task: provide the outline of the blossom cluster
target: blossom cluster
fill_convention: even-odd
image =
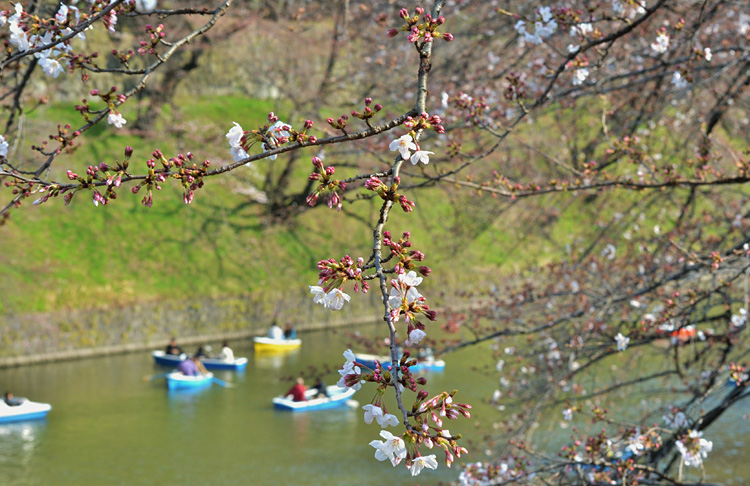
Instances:
[[[427,43],[440,38],[448,42],[453,41],[454,37],[451,33],[441,33],[437,28],[445,23],[445,19],[442,15],[434,19],[430,13],[425,13],[424,8],[420,7],[416,7],[414,16],[410,15],[407,9],[403,8],[399,11],[399,16],[404,20],[404,24],[398,29],[390,29],[387,33],[388,37],[395,37],[401,32],[408,32],[407,39],[410,43],[416,43],[420,41]]]
[[[544,39],[550,37],[557,30],[558,24],[556,19],[550,7],[541,7],[536,13],[535,17],[525,20],[521,19],[516,22],[514,28],[521,38],[526,42],[537,45],[542,43]],[[527,29],[527,24],[534,25],[534,32],[530,33]]]
[[[695,467],[701,467],[704,460],[712,449],[713,443],[703,438],[703,433],[696,430],[691,430],[684,437],[676,442],[676,446],[682,457],[682,461],[686,466]]]

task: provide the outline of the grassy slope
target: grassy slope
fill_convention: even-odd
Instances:
[[[67,207],[58,199],[37,207],[29,204],[14,213],[10,223],[0,229],[2,241],[0,289],[2,312],[24,312],[123,304],[139,300],[188,299],[198,296],[219,296],[260,290],[283,295],[285,290],[316,282],[316,262],[321,258],[366,255],[371,242],[371,229],[360,221],[321,207],[302,215],[292,225],[268,226],[257,206],[241,207],[248,199],[236,191],[244,179],[262,178],[270,163],[265,161],[231,175],[209,180],[190,206],[183,205],[180,188],[168,183],[156,194],[153,208],[141,207],[140,198],[123,189],[116,201],[106,207],[93,207],[90,194],[78,194]],[[394,210],[390,228],[395,237],[408,228],[415,246],[429,256],[424,263],[436,269],[432,285],[477,285],[477,274],[516,270],[558,255],[578,236],[596,231],[591,221],[610,219],[600,202],[587,206],[563,194],[539,202],[559,207],[559,218],[550,225],[524,201],[511,205],[459,191],[431,189],[409,194],[417,203],[416,211],[408,215]],[[179,113],[169,113],[157,132],[171,134],[160,147],[168,157],[178,151],[192,151],[198,160],[210,159],[215,166],[227,162],[229,155],[224,136],[232,121],[240,121],[246,129],[262,123],[269,110],[282,114],[283,107],[242,97],[212,97],[183,103]],[[119,157],[125,144],[136,147],[131,164],[142,165],[154,147],[155,139],[142,139],[101,125],[75,154],[61,159],[58,177],[69,167],[84,173],[86,165]],[[75,122],[75,115],[67,106],[50,106],[32,115],[30,123],[49,129],[48,119]],[[359,201],[345,207],[356,216],[372,222],[377,216],[377,201]],[[295,181],[304,181],[309,170],[308,163],[299,163]],[[126,118],[134,120],[136,114],[125,112]]]

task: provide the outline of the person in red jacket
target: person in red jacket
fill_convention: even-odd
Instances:
[[[297,402],[302,401],[306,401],[305,392],[307,388],[304,384],[303,378],[299,377],[296,381],[295,385],[290,388],[290,390],[285,393],[285,397],[286,396],[292,395],[293,401]]]

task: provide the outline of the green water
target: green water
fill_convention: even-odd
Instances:
[[[364,424],[362,408],[344,408],[296,414],[273,409],[271,398],[284,392],[292,385],[290,378],[314,365],[321,369],[328,365],[332,372],[324,376],[329,385],[336,382],[347,339],[342,333],[320,332],[303,335],[303,348],[291,354],[275,356],[254,356],[250,342],[234,342],[235,355],[251,359],[245,372],[214,371],[217,378],[238,384],[236,388],[223,388],[217,385],[197,391],[168,391],[163,380],[143,381],[144,376],[165,371],[154,365],[148,352],[0,370],[0,385],[34,401],[51,403],[53,408],[46,420],[0,425],[0,486],[55,485],[247,485],[251,484],[338,485],[415,484],[405,467],[377,462],[368,441],[379,439],[380,426]],[[443,465],[435,472],[426,470],[419,477],[419,484],[436,484],[457,478],[458,468],[448,469]],[[373,394],[362,389],[353,397],[363,405],[370,402]],[[444,373],[429,375],[444,382],[450,375]]]
[[[37,401],[51,403],[53,408],[46,420],[0,425],[0,486],[174,485],[337,485],[380,486],[387,484],[437,486],[457,479],[460,461],[448,470],[438,450],[438,471],[425,470],[418,478],[412,478],[403,465],[395,468],[375,460],[371,440],[379,439],[380,426],[364,424],[361,407],[373,398],[366,386],[354,395],[360,407],[295,414],[273,409],[270,399],[288,390],[292,378],[312,365],[319,370],[331,369],[324,377],[329,385],[336,382],[346,347],[356,349],[344,332],[325,331],[302,335],[303,347],[289,355],[255,356],[250,341],[232,343],[236,356],[246,356],[251,360],[243,373],[216,371],[217,378],[237,384],[236,388],[211,387],[193,392],[168,392],[163,380],[144,381],[143,377],[166,371],[154,365],[148,352],[0,370],[0,387]],[[474,404],[473,418],[444,424],[453,432],[478,439],[492,432],[492,422],[513,410],[497,411],[487,400],[497,385],[497,376],[471,370],[492,365],[490,355],[475,348],[446,356],[446,371],[427,374],[429,391],[461,389],[456,399]],[[705,434],[715,443],[707,462],[707,479],[715,484],[747,484],[750,467],[744,459],[748,433],[748,403],[742,403]],[[570,429],[562,429],[556,413],[549,423],[539,427],[539,433],[560,444],[569,437]],[[471,449],[467,461],[486,459],[484,449]]]

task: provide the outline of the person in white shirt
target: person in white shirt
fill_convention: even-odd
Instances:
[[[228,344],[225,340],[222,345],[222,348],[218,357],[224,361],[230,362],[234,362],[235,360],[233,352],[231,348],[229,348]]]
[[[270,329],[269,332],[268,337],[272,339],[276,339],[279,340],[284,339],[284,334],[282,329],[275,322]]]

